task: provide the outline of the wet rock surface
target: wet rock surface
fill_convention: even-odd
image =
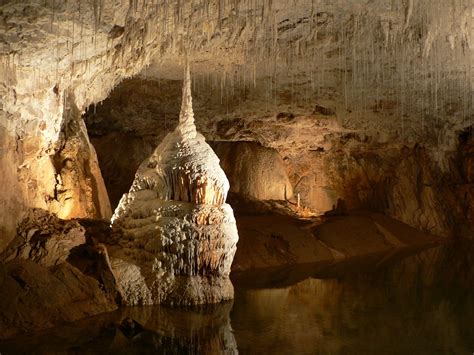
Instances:
[[[298,269],[298,265],[326,262],[334,262],[361,257],[367,257],[374,254],[420,247],[440,242],[440,238],[430,234],[421,232],[405,224],[379,213],[367,211],[356,211],[333,213],[324,216],[300,218],[296,212],[294,206],[287,207],[283,206],[276,208],[273,204],[251,201],[247,201],[244,209],[236,208],[236,219],[240,237],[237,250],[232,269],[235,273],[265,268],[294,268]]]
[[[0,325],[0,338],[8,338],[20,333],[29,332],[47,328],[60,324],[76,320],[115,309],[116,305],[109,301],[96,280],[83,274],[79,270],[68,263],[64,263],[48,268],[37,264],[29,260],[14,260],[2,266],[4,270],[0,292],[0,296],[2,300],[0,307],[1,318]]]

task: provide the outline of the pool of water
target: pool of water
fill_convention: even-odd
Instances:
[[[65,354],[86,353],[156,353],[171,354],[194,353],[212,354],[227,353],[262,354],[474,354],[474,246],[472,242],[460,242],[453,244],[433,247],[427,250],[386,255],[379,255],[332,265],[308,265],[234,275],[236,293],[234,301],[212,306],[188,308],[150,307],[127,308],[32,335],[24,336],[0,343],[1,355],[13,353]],[[124,319],[134,320],[136,326],[125,325]]]

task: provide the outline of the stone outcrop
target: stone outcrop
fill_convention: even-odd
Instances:
[[[57,140],[52,146],[47,149],[43,147],[44,142],[38,136],[28,137],[13,135],[6,129],[2,127],[3,122],[0,116],[0,161],[2,168],[0,175],[0,252],[15,236],[17,224],[25,217],[24,211],[33,208],[38,208],[50,211],[61,218],[87,218],[110,219],[112,213],[107,193],[99,166],[95,150],[88,138],[86,127],[72,99],[64,113],[64,121]]]
[[[98,163],[95,150],[89,139],[85,125],[71,98],[65,117],[61,133],[60,143],[51,159],[54,166],[55,176],[54,190],[47,203],[48,209],[55,213],[61,218],[85,218],[110,219],[112,212],[107,192]]]
[[[123,196],[112,218],[114,228],[122,230],[123,237],[117,246],[111,247],[111,262],[124,303],[129,305],[166,303],[183,304],[213,303],[233,298],[233,287],[228,277],[238,238],[236,225],[231,207],[225,203],[230,184],[219,164],[219,160],[205,140],[196,130],[192,105],[189,68],[187,66],[183,88],[183,97],[179,123],[175,131],[167,135],[151,156],[140,165],[130,191]]]
[[[19,236],[1,258],[7,263],[0,277],[10,296],[33,290],[17,306],[13,300],[4,304],[19,311],[18,322],[28,319],[26,306],[47,305],[37,319],[45,319],[50,304],[64,304],[60,312],[83,300],[92,302],[75,315],[56,318],[70,319],[103,310],[100,290],[119,288],[126,304],[212,302],[231,297],[232,287],[227,277],[238,237],[231,209],[224,203],[229,188],[214,156],[194,126],[189,92],[185,94],[180,125],[140,167],[135,181],[132,177],[143,157],[129,157],[127,148],[159,141],[173,123],[167,120],[178,100],[166,102],[155,115],[155,100],[168,100],[179,85],[175,71],[185,47],[199,66],[196,91],[202,119],[196,125],[208,140],[253,141],[277,151],[282,158],[270,176],[277,189],[269,195],[281,198],[282,185],[288,186],[285,175],[276,183],[277,172],[285,170],[303,205],[321,214],[345,204],[349,209],[365,208],[382,212],[423,230],[445,236],[473,235],[472,134],[464,134],[472,124],[472,6],[463,0],[443,1],[341,0],[313,2],[308,0],[282,1],[115,1],[95,1],[3,1],[0,8],[0,253],[15,236],[16,226],[29,208],[43,208],[63,218],[87,217],[109,219],[111,211],[94,150],[81,117],[89,106],[89,116],[123,79],[137,75],[133,81],[124,83],[140,102],[139,108],[119,86],[112,110],[127,123],[125,132],[110,122],[114,115],[105,112],[102,128],[108,136],[107,149],[132,135],[136,142],[122,146],[113,159],[106,153],[102,162],[126,158],[132,173],[119,183],[134,184],[117,211],[114,225],[124,235],[107,256],[107,247],[97,244],[80,249],[91,257],[87,264],[64,262],[85,238],[76,223],[63,222],[71,230],[21,227]],[[253,197],[269,198],[257,178],[272,189],[264,172],[238,190]],[[286,243],[270,228],[262,239],[273,241],[276,263],[287,259]],[[124,170],[104,165],[108,176],[121,175]],[[370,220],[371,231],[393,242],[390,233],[380,232]],[[57,272],[63,272],[67,280],[56,284]],[[329,236],[323,231],[318,234],[330,246]],[[57,221],[48,217],[42,223],[56,225]],[[256,159],[250,166],[266,165]],[[28,277],[18,276],[23,268]]]
[[[42,208],[67,218],[79,217],[110,218],[111,211],[107,204],[94,150],[84,137],[85,130],[73,138],[65,127],[72,120],[68,119],[70,108],[74,107],[75,120],[80,120],[80,115],[96,95],[105,97],[116,80],[120,80],[124,68],[116,61],[114,67],[121,66],[121,74],[115,73],[103,59],[109,52],[104,43],[113,43],[121,53],[129,51],[116,45],[123,37],[109,37],[110,30],[116,25],[124,25],[130,4],[114,4],[107,2],[113,9],[99,12],[108,20],[99,19],[97,5],[74,3],[69,4],[8,1],[0,5],[0,103],[0,162],[3,170],[0,176],[0,184],[10,188],[0,189],[0,214],[5,221],[0,227],[0,251],[15,235],[16,225],[23,217],[21,212],[22,208]],[[101,206],[95,206],[98,201],[93,199],[100,190]],[[58,165],[68,154],[67,166]],[[87,39],[95,38],[94,45],[86,44]],[[132,72],[137,69],[131,64],[128,69]]]
[[[86,243],[85,230],[77,221],[65,221],[44,210],[38,209],[33,209],[28,213],[26,218],[19,225],[16,238],[11,242],[4,252],[0,254],[0,262],[6,263],[16,259],[30,260],[40,265],[47,267],[57,265],[66,261],[72,249]]]
[[[283,274],[291,274],[302,279],[311,275],[303,272],[305,265],[309,267],[318,263],[331,262],[361,258],[368,258],[372,255],[401,251],[436,243],[441,242],[442,238],[422,232],[403,223],[379,213],[364,211],[339,212],[317,217],[301,219],[296,215],[291,215],[282,208],[278,211],[276,207],[271,205],[257,204],[253,201],[247,201],[242,215],[239,208],[235,207],[237,224],[239,231],[239,247],[236,253],[232,267],[233,272],[249,271],[257,269],[274,268],[280,268]],[[255,205],[252,210],[251,204]]]
[[[29,260],[16,259],[0,267],[0,273],[4,273],[0,278],[0,335],[0,339],[8,338],[20,333],[36,331],[115,309],[116,305],[108,299],[96,280],[83,274],[79,270],[68,263],[64,263],[48,268]]]
[[[107,250],[100,244],[96,246],[86,244],[86,229],[75,220],[63,220],[45,210],[35,209],[29,211],[18,227],[17,235],[0,255],[0,328],[0,340],[22,333],[36,331],[104,312],[116,309],[116,290],[114,278],[107,255]],[[87,256],[80,252],[89,249]]]

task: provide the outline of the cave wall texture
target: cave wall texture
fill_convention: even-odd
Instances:
[[[109,186],[115,168],[126,174],[137,169],[137,164],[175,124],[172,117],[177,117],[182,57],[187,53],[193,62],[195,107],[198,128],[208,140],[253,141],[280,153],[295,194],[300,193],[303,205],[320,212],[332,209],[341,199],[348,208],[378,209],[415,227],[446,236],[470,233],[473,221],[472,131],[473,119],[472,1],[468,0],[375,0],[354,0],[156,1],[121,0],[65,1],[4,1],[0,9],[0,250],[12,239],[16,225],[27,208],[38,207],[57,213],[61,218],[84,217],[109,218],[111,211],[102,175]],[[81,116],[89,106],[86,123],[98,152],[102,173],[98,168],[97,158]],[[117,170],[114,178],[117,186],[123,186],[127,179]]]

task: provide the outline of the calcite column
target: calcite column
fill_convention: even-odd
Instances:
[[[192,304],[213,303],[233,298],[233,288],[229,278],[231,265],[236,249],[238,234],[232,209],[225,201],[230,184],[219,164],[219,159],[195,127],[192,107],[191,84],[189,65],[185,66],[182,103],[178,127],[167,135],[151,156],[140,165],[130,191],[123,196],[112,218],[114,230],[122,235],[117,245],[111,248],[111,262],[119,284],[124,302],[129,305],[166,303],[171,304]]]

